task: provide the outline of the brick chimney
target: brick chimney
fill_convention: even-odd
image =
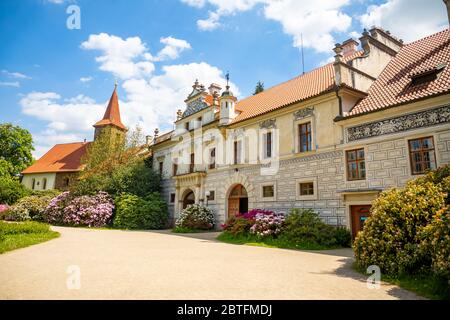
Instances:
[[[449,25],[450,23],[450,0],[443,0],[443,1],[446,6],[448,17]]]
[[[359,44],[358,42],[351,38],[342,43],[341,45],[342,51],[342,55],[345,57],[350,55],[356,52]]]

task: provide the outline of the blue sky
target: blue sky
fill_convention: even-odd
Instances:
[[[212,81],[224,85],[224,74],[229,70],[234,91],[242,98],[251,94],[257,81],[264,81],[266,88],[295,77],[301,72],[299,40],[303,35],[306,70],[310,70],[330,60],[334,43],[358,36],[364,27],[379,25],[408,42],[443,29],[447,26],[445,7],[441,0],[222,0],[76,0],[1,0],[0,5],[0,122],[11,122],[27,128],[33,134],[36,148],[35,156],[39,157],[54,144],[93,139],[92,124],[102,116],[116,80],[119,84],[119,94],[124,123],[133,128],[137,123],[149,134],[158,126],[162,131],[170,129],[177,110],[184,107],[183,101],[196,77],[207,87]],[[65,24],[69,16],[66,11],[70,5],[78,5],[81,13],[81,29],[69,30]]]

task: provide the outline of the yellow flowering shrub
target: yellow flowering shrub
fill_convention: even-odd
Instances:
[[[380,267],[383,273],[394,275],[423,271],[431,265],[431,255],[429,250],[423,250],[424,245],[422,240],[424,229],[432,220],[435,215],[445,204],[447,194],[444,192],[441,184],[436,184],[423,178],[408,182],[405,188],[393,189],[383,192],[373,203],[371,215],[366,222],[364,230],[359,233],[353,245],[357,266],[364,268],[370,265],[376,265]]]

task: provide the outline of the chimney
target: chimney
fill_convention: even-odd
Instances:
[[[446,6],[448,18],[449,23],[450,25],[450,0],[443,0],[443,1]]]
[[[359,44],[358,42],[351,38],[342,43],[341,47],[342,49],[342,55],[345,57],[351,55],[357,51],[357,48]]]
[[[208,88],[210,95],[215,96],[215,95],[218,96],[220,95],[221,89],[222,89],[220,85],[213,83],[208,87],[210,88]]]

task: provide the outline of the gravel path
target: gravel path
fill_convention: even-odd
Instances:
[[[189,235],[176,235],[169,232],[136,232],[53,227],[62,235],[58,239],[0,255],[0,299],[353,299],[419,299],[417,295],[394,286],[384,284],[378,289],[368,289],[365,277],[351,270],[352,252],[348,249],[319,252],[308,252],[226,244],[215,241],[216,233]]]

